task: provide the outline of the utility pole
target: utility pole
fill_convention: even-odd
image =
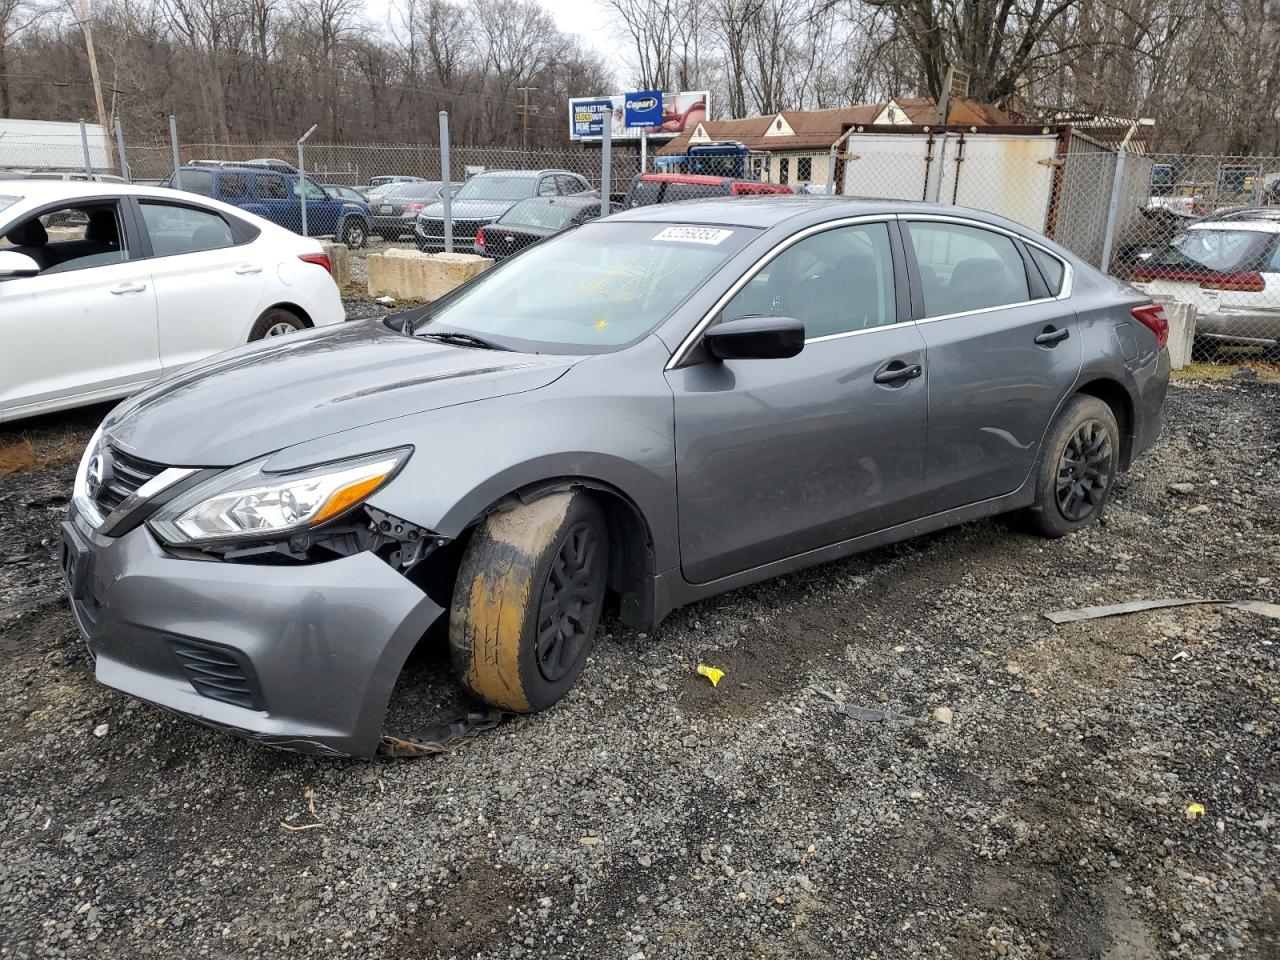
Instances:
[[[522,86],[517,89],[523,93],[523,106],[521,111],[523,119],[522,136],[522,147],[528,149],[529,115],[529,95],[531,91],[536,91],[538,88],[534,86]]]
[[[80,0],[80,25],[84,35],[90,72],[95,98],[98,123],[106,133],[108,129],[108,122],[104,104],[92,34],[90,0]]]

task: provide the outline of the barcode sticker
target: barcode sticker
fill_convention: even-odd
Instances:
[[[708,227],[686,226],[668,226],[652,239],[659,241],[668,241],[698,243],[716,245],[732,235],[732,230]]]

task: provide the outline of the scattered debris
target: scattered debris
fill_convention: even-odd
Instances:
[[[1168,490],[1172,493],[1181,495],[1185,495],[1193,493],[1195,488],[1194,484],[1186,482],[1176,482],[1168,485]]]
[[[1245,366],[1231,373],[1231,378],[1238,380],[1255,380],[1258,376],[1257,371],[1251,367]]]
[[[1209,513],[1211,508],[1206,504],[1200,504],[1191,508],[1187,511],[1188,515],[1201,515]]]
[[[395,298],[388,296],[382,296],[375,299],[375,303],[381,306],[387,307],[395,305]]]
[[[324,825],[320,823],[313,823],[301,825],[293,825],[282,821],[279,826],[285,830],[291,832],[300,832],[315,829],[321,829]]]
[[[109,731],[109,724],[104,722],[96,726],[93,731],[93,735],[98,738],[105,737]]]
[[[307,802],[309,811],[312,816],[316,816],[315,797],[315,791],[313,786],[308,785],[304,792],[304,797]]]
[[[498,726],[514,714],[506,711],[492,709],[482,712],[470,712],[450,722],[428,726],[412,732],[400,735],[384,733],[378,749],[378,755],[392,757],[414,757],[436,755],[453,751],[469,742],[481,733]]]
[[[889,710],[874,708],[866,708],[848,704],[842,701],[829,691],[820,690],[816,691],[833,702],[833,711],[854,720],[869,722],[902,721],[910,723],[920,722],[915,718]]]
[[[718,668],[699,663],[695,673],[708,679],[713,687],[718,687],[718,684],[724,675],[724,671]]]
[[[1185,815],[1188,820],[1193,822],[1205,815],[1206,811],[1205,807],[1199,803],[1192,803],[1185,808]]]
[[[580,844],[584,846],[592,846],[599,845],[602,841],[601,837],[591,836],[585,836],[580,839]]]
[[[936,722],[943,725],[951,725],[953,721],[953,712],[950,707],[940,706],[933,710],[932,715],[932,719]]]
[[[1128,601],[1118,604],[1090,606],[1069,610],[1052,611],[1044,614],[1045,618],[1056,624],[1070,623],[1150,610],[1198,604],[1224,606],[1242,610],[1273,618],[1280,619],[1280,605],[1262,601],[1233,601],[1222,599],[1194,598],[1158,599]]]

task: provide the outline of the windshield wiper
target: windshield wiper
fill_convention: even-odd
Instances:
[[[418,334],[419,336],[443,342],[468,346],[485,349],[500,350],[509,349],[501,346],[489,340],[471,334],[458,331],[438,331]]]

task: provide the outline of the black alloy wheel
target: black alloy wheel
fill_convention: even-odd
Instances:
[[[561,680],[580,663],[584,650],[589,643],[599,614],[598,606],[603,595],[606,569],[601,553],[602,545],[595,525],[583,520],[569,530],[551,564],[543,589],[536,621],[535,659],[539,671],[548,682],[555,683]]]
[[[1100,421],[1089,419],[1080,424],[1068,440],[1059,461],[1056,485],[1056,503],[1063,517],[1073,523],[1083,521],[1101,507],[1112,476],[1114,456],[1109,432]]]

